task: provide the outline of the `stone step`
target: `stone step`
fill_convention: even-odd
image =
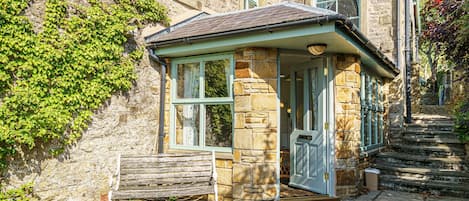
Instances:
[[[403,141],[409,142],[412,143],[424,143],[436,145],[437,144],[463,144],[457,137],[457,136],[452,137],[454,136],[449,137],[445,136],[438,136],[440,135],[432,136],[428,135],[428,136],[423,135],[420,137],[416,135],[406,135],[402,137]]]
[[[434,133],[438,134],[439,133],[450,134],[454,134],[453,127],[430,127],[432,128],[424,127],[419,127],[421,128],[415,127],[408,127],[402,132],[405,133]]]
[[[434,157],[460,156],[464,156],[465,152],[464,145],[452,144],[452,146],[442,145],[442,144],[430,146],[421,145],[409,144],[396,144],[396,143],[391,145],[391,146],[395,151],[400,152],[418,155],[424,155]]]
[[[443,121],[451,120],[455,119],[450,115],[446,115],[432,114],[419,113],[417,114],[412,114],[412,119],[415,120],[441,120]]]
[[[435,157],[418,155],[410,154],[399,152],[384,152],[379,154],[376,160],[376,164],[385,165],[405,167],[433,168],[448,169],[455,170],[464,171],[468,170],[468,166],[467,161],[465,161],[463,157],[456,156],[446,157]]]
[[[433,181],[415,181],[413,178],[401,177],[393,175],[380,175],[379,180],[380,178],[379,185],[383,188],[391,189],[393,190],[417,193],[429,192],[433,195],[444,196],[449,196],[469,198],[469,185],[461,184],[456,184],[453,182],[447,182],[441,181],[437,182]]]
[[[399,176],[399,178],[412,178],[417,181],[433,181],[438,182],[442,181],[447,182],[452,182],[456,184],[464,184],[469,186],[469,172],[451,170],[447,169],[422,168],[397,167],[386,165],[375,165],[380,170],[382,175],[392,175]]]
[[[445,122],[441,123],[430,123],[432,124],[424,123],[413,123],[407,124],[404,126],[408,129],[423,130],[447,130],[452,131],[454,126],[454,123],[450,123]]]

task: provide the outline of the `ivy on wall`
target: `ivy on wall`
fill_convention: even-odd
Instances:
[[[32,0],[1,0],[0,5],[0,169],[6,168],[8,159],[16,154],[22,147],[31,149],[44,142],[62,145],[60,149],[50,150],[52,154],[60,153],[63,148],[75,142],[90,122],[93,111],[97,109],[116,92],[128,90],[136,77],[133,66],[144,56],[142,47],[125,46],[133,36],[132,33],[146,23],[162,22],[167,25],[168,21],[165,8],[154,0],[117,0],[107,5],[98,0],[87,0],[87,3],[76,4],[62,0],[46,0],[42,31],[36,34],[31,23],[24,13]]]

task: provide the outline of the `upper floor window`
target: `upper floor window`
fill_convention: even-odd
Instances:
[[[322,8],[328,9],[344,15],[350,19],[358,28],[359,25],[359,18],[360,12],[359,7],[360,3],[359,0],[316,0],[316,6]]]
[[[244,7],[245,9],[249,9],[254,8],[259,6],[259,0],[244,0]]]
[[[222,54],[220,55],[212,55],[175,59],[173,60],[171,68],[171,76],[172,80],[171,87],[171,118],[170,143],[173,148],[184,148],[204,150],[230,151],[232,146],[233,122],[233,98],[232,94],[233,72],[233,58],[231,54]]]

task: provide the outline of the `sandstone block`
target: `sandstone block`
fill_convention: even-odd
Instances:
[[[252,76],[256,78],[276,78],[277,76],[277,63],[274,61],[265,61],[260,60],[262,61],[255,61],[253,64],[252,70],[253,72]]]
[[[275,184],[276,178],[276,168],[274,164],[264,164],[260,165],[256,165],[254,168],[254,172],[253,177],[254,184]]]
[[[234,99],[234,108],[235,112],[242,112],[251,111],[251,96],[235,96]]]
[[[256,111],[272,111],[276,110],[277,104],[277,98],[276,94],[253,94],[251,98],[252,109]]]
[[[346,82],[345,76],[345,72],[340,70],[337,70],[335,80],[335,84],[338,86],[344,86]]]
[[[243,69],[235,69],[235,78],[250,78],[251,76],[251,70],[249,68],[245,68]]]
[[[235,129],[244,128],[245,128],[245,113],[235,113]]]
[[[352,100],[352,92],[351,88],[347,87],[339,87],[338,85],[337,89],[337,93],[336,100],[339,102],[351,102]]]
[[[254,136],[253,141],[253,148],[256,149],[271,150],[276,149],[277,141],[277,133],[270,133],[266,134],[262,133],[254,133],[253,136]]]
[[[248,164],[233,164],[233,182],[237,183],[241,183],[245,184],[253,182],[252,181],[252,169],[250,165]]]
[[[237,96],[241,96],[245,94],[244,92],[244,88],[243,83],[239,82],[234,82],[233,85],[234,95]]]
[[[233,151],[233,162],[240,162],[241,160],[241,150],[237,149],[236,149],[234,150]]]
[[[248,129],[235,129],[234,134],[234,139],[233,146],[234,148],[247,149],[252,149],[253,145],[252,138],[252,131]]]
[[[337,185],[355,185],[357,181],[356,172],[355,170],[337,170],[336,173],[337,181]]]
[[[218,180],[218,184],[228,185],[232,185],[233,181],[232,182],[233,174],[233,173],[231,169],[221,168],[217,168]]]

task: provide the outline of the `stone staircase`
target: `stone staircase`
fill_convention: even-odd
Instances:
[[[391,145],[391,151],[380,153],[376,160],[376,168],[380,169],[381,173],[379,177],[381,188],[410,192],[427,193],[438,195],[462,197],[469,198],[469,162],[465,150],[465,145],[458,140],[457,134],[453,133],[453,122],[451,118],[447,116],[418,114],[414,116],[414,120],[411,124],[407,124],[401,138]]]

